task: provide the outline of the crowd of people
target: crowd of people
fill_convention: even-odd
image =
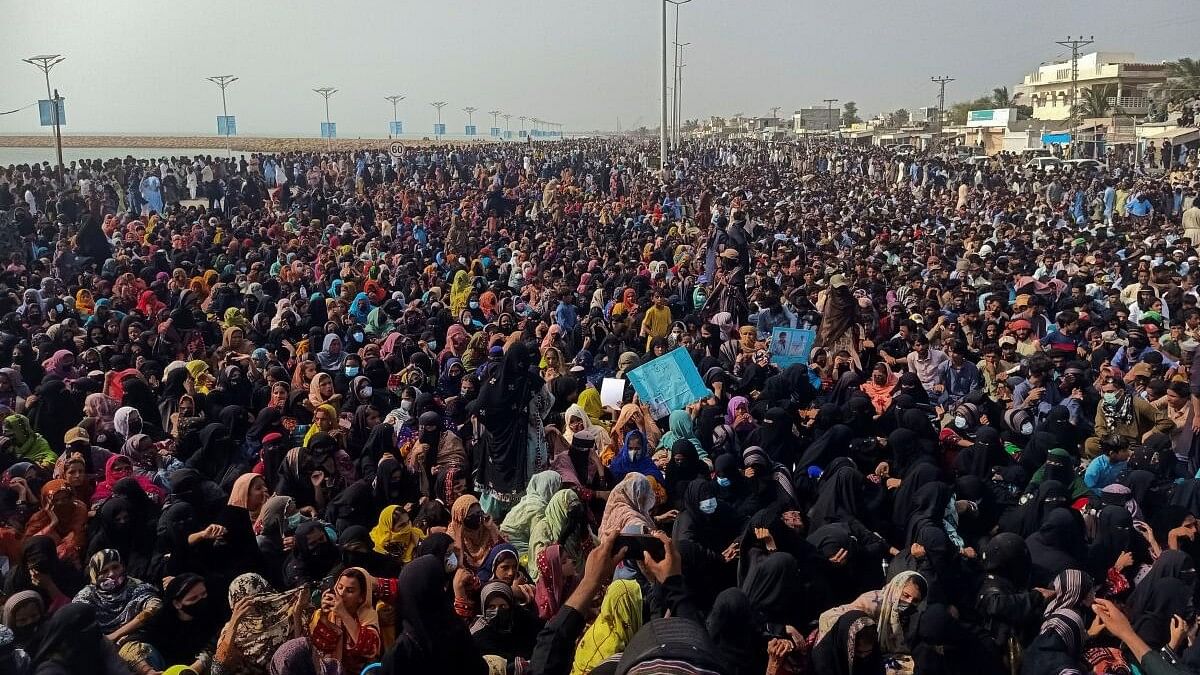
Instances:
[[[687,141],[663,171],[647,142],[582,138],[565,142],[414,147],[403,153],[320,153],[73,162],[61,175],[48,164],[0,168],[0,572],[0,673],[28,674],[595,674],[1200,673],[1197,613],[1200,497],[1200,175],[1193,152],[1163,171],[1112,159],[1100,170],[1034,170],[1005,154],[984,162],[850,144]],[[647,405],[628,383],[630,372],[678,349],[697,367],[707,395],[676,410]],[[778,329],[812,330],[812,351],[780,368]],[[619,402],[600,395],[607,378],[626,381]]]

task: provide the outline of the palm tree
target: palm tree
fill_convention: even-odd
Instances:
[[[1110,109],[1109,98],[1115,96],[1113,85],[1100,85],[1081,90],[1078,104],[1078,113],[1080,118],[1094,118],[1105,117]]]
[[[1155,88],[1159,97],[1169,103],[1177,103],[1191,99],[1200,94],[1200,59],[1182,58],[1178,60],[1167,64],[1167,80]]]
[[[1012,107],[1016,106],[1015,97],[1011,97],[1007,86],[994,87],[992,94],[992,103],[994,107],[999,109]]]

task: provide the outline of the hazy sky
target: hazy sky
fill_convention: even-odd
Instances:
[[[60,52],[68,57],[51,75],[66,100],[69,132],[213,134],[220,109],[218,90],[203,78],[228,72],[242,78],[229,89],[229,110],[243,135],[316,134],[324,113],[321,99],[310,90],[325,85],[340,88],[330,106],[341,138],[385,135],[392,108],[382,97],[394,93],[408,96],[399,109],[407,131],[428,134],[435,116],[429,101],[448,101],[442,117],[451,130],[462,131],[465,106],[499,110],[517,114],[562,122],[569,131],[657,125],[660,4],[655,0],[208,0],[195,2],[131,0],[8,0],[0,40],[0,111],[12,110],[46,95],[40,72],[19,60],[35,54]],[[696,0],[682,7],[679,41],[688,43],[683,91],[685,117],[741,112],[764,115],[777,105],[788,111],[831,97],[856,101],[863,113],[934,104],[937,93],[929,76],[949,73],[948,103],[982,95],[998,84],[1012,85],[1041,62],[1064,54],[1056,42],[1069,34],[1094,34],[1098,50],[1133,51],[1146,62],[1197,55],[1200,6],[1195,0],[932,0],[845,2],[798,0]],[[0,117],[0,133],[38,132],[36,109]],[[485,132],[491,118],[479,112],[475,123]]]

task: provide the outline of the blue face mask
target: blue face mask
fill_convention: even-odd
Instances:
[[[479,305],[479,303],[475,301],[471,301],[470,303],[469,301],[469,307],[472,309],[478,309]]]
[[[358,375],[360,368],[356,366],[347,366],[343,369],[347,377],[354,377]]]
[[[716,480],[718,486],[725,488],[730,487],[731,483],[731,479],[727,477],[718,477]]]
[[[352,336],[356,342],[363,342],[364,338],[364,334],[361,332],[355,332]]]
[[[306,516],[302,513],[298,512],[287,518],[288,527],[292,532],[307,520]]]
[[[456,554],[452,550],[445,559],[444,568],[447,573],[455,572],[458,568],[458,559]]]
[[[426,343],[428,344],[427,345],[430,350],[436,350],[437,348],[437,342],[435,341],[430,341]]]
[[[703,499],[699,504],[699,507],[702,513],[707,514],[711,514],[715,512],[717,508],[717,500],[714,498]]]

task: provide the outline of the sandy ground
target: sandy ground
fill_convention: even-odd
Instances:
[[[137,136],[63,135],[63,147],[100,148],[187,148],[208,149],[225,147],[227,141],[223,137],[203,136]],[[371,149],[386,150],[392,141],[387,139],[335,139],[331,142],[317,138],[289,138],[235,137],[228,140],[234,151],[253,152],[323,151],[329,149],[344,151]],[[0,135],[0,147],[54,147],[53,134],[37,135]],[[433,139],[401,139],[405,145],[418,146],[435,144]],[[449,140],[443,139],[438,145],[456,145],[489,142],[485,140],[468,141],[460,139]]]

